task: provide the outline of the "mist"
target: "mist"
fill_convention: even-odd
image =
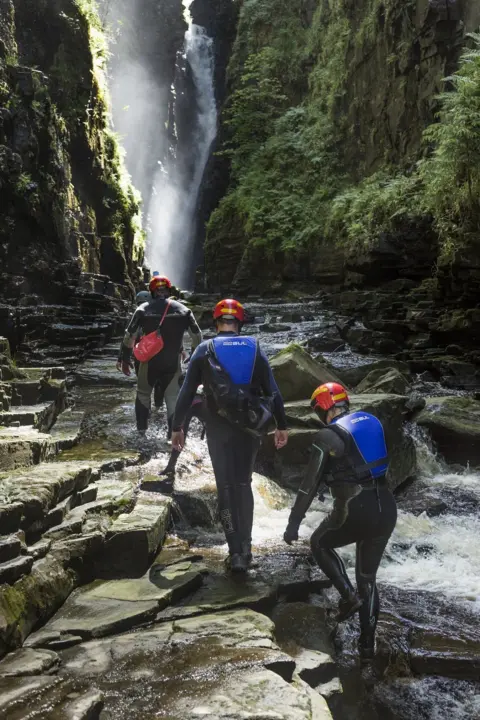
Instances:
[[[181,40],[172,33],[164,38],[161,34],[169,24],[178,28],[182,19],[160,17],[162,8],[148,0],[138,0],[134,3],[123,0],[103,0],[102,11],[112,39],[109,81],[112,104],[113,125],[126,152],[125,163],[134,184],[142,195],[144,226],[147,234],[146,263],[150,268],[168,276],[174,284],[184,288],[192,288],[195,271],[195,223],[198,198],[204,172],[217,128],[217,116],[214,88],[213,42],[202,28],[191,23],[188,8],[192,0],[184,0],[184,15],[187,27],[182,48]]]

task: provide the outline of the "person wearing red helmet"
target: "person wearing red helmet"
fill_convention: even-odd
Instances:
[[[315,436],[309,463],[290,516],[283,540],[289,544],[298,539],[299,527],[313,500],[323,485],[329,488],[334,501],[333,509],[311,536],[312,555],[321,569],[329,578],[341,596],[337,618],[339,623],[359,611],[360,627],[359,650],[362,660],[373,659],[375,634],[379,611],[379,598],[376,583],[376,574],[387,543],[395,527],[397,515],[396,502],[385,481],[389,462],[383,427],[376,417],[364,411],[350,412],[350,401],[346,390],[340,383],[330,382],[318,386],[311,397],[311,406],[325,426]],[[342,560],[334,549],[356,542],[356,592],[349,578]]]
[[[167,437],[170,437],[174,410],[179,389],[178,380],[180,373],[180,355],[183,343],[184,333],[189,332],[193,350],[201,343],[202,334],[193,314],[185,305],[171,297],[172,284],[166,276],[156,275],[149,283],[151,300],[138,306],[127,325],[121,351],[121,367],[124,374],[129,375],[133,348],[138,335],[147,335],[160,329],[164,344],[163,349],[148,361],[139,363],[137,375],[137,390],[135,409],[137,430],[143,436],[148,428],[152,392],[154,388],[159,397],[165,397],[167,408]]]
[[[275,445],[279,449],[287,443],[288,437],[285,412],[282,399],[267,359],[257,340],[252,337],[239,335],[246,318],[244,307],[235,299],[225,299],[216,304],[213,315],[218,335],[212,340],[202,342],[192,356],[177,403],[173,423],[172,447],[180,451],[184,444],[184,422],[198,387],[203,383],[206,402],[205,422],[208,447],[217,487],[220,516],[229,549],[228,564],[232,572],[246,572],[251,561],[251,540],[254,505],[251,485],[253,468],[262,435],[275,425]]]

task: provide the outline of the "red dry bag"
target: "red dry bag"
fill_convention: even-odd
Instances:
[[[167,314],[170,303],[169,299],[158,327],[156,330],[143,336],[134,347],[133,352],[136,359],[140,362],[147,362],[150,360],[162,350],[164,346],[164,341],[160,331],[163,322]]]

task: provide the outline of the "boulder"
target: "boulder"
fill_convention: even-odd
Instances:
[[[340,352],[344,350],[346,346],[345,342],[335,329],[328,330],[320,334],[314,335],[305,342],[306,349],[310,352]]]
[[[281,451],[275,451],[273,434],[265,436],[258,456],[258,460],[265,472],[270,474],[283,485],[294,488],[298,487],[299,480],[308,461],[311,444],[315,435],[323,426],[319,418],[311,409],[308,401],[287,402],[285,406],[289,427],[289,442]],[[413,439],[404,431],[403,422],[408,409],[406,397],[393,394],[366,394],[362,395],[350,395],[352,411],[364,410],[376,416],[383,424],[390,453],[390,467],[388,473],[389,486],[393,489],[415,474],[416,468],[416,454]]]
[[[333,367],[334,372],[341,378],[342,383],[355,389],[372,371],[381,370],[385,371],[394,368],[407,378],[410,379],[409,365],[405,362],[390,359],[367,363],[354,367]]]
[[[448,463],[459,463],[463,465],[480,466],[480,401],[467,397],[448,396],[427,398],[425,408],[421,411],[416,420],[419,425],[428,429],[439,451]]]
[[[138,500],[132,512],[128,514],[122,513],[112,525],[107,534],[103,554],[97,559],[96,568],[97,577],[109,578],[114,577],[141,577],[146,571],[151,561],[158,549],[165,535],[170,515],[171,498],[159,496],[152,497],[145,493]]]
[[[270,363],[277,383],[285,401],[299,400],[309,398],[317,386],[326,382],[341,382],[327,363],[323,363],[316,360],[303,348],[296,344],[291,344],[271,359]]]
[[[409,387],[409,381],[397,368],[389,368],[387,369],[377,369],[370,372],[359,384],[356,389],[356,393],[363,393],[380,394],[391,393],[399,395],[403,395],[407,394]]]

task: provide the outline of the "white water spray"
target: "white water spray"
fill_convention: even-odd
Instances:
[[[185,5],[189,27],[185,35],[185,57],[191,72],[195,93],[196,115],[192,120],[194,124],[192,148],[194,155],[192,164],[193,172],[185,178],[174,158],[170,168],[160,165],[155,178],[154,193],[149,210],[149,239],[147,253],[148,265],[171,278],[175,284],[185,287],[190,283],[194,263],[195,213],[199,191],[211,146],[216,134],[217,126],[217,114],[214,89],[213,41],[206,33],[205,29],[192,23],[188,13],[190,2],[186,0]]]

